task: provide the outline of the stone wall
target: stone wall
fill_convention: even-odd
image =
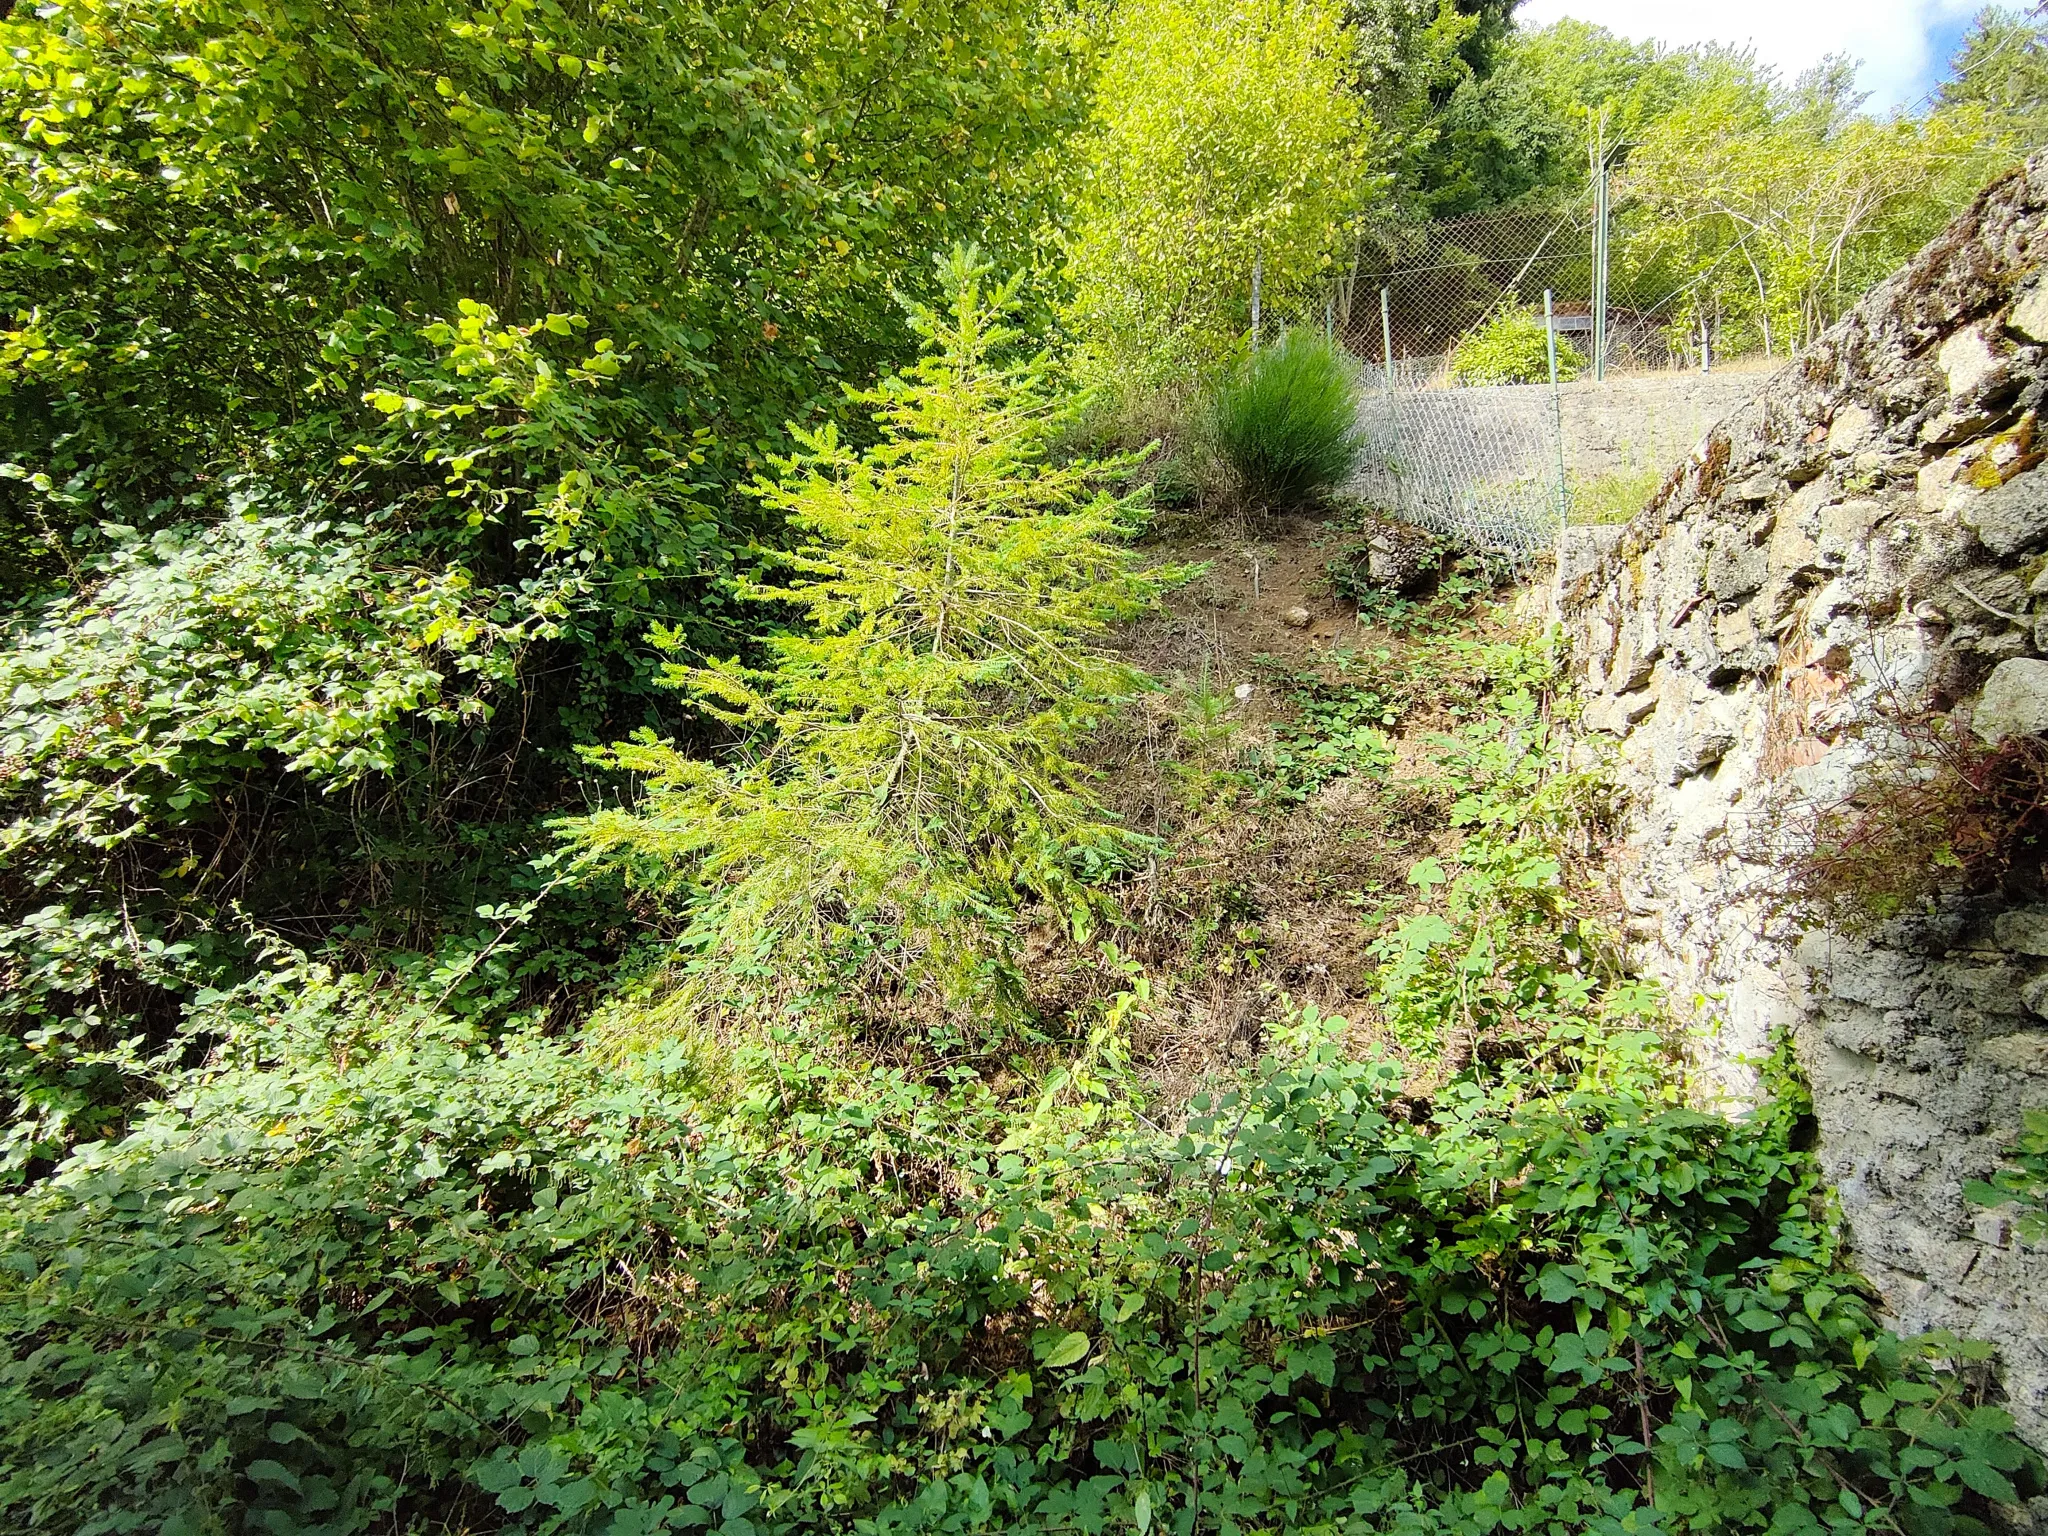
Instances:
[[[2048,904],[1962,891],[1915,915],[1875,927],[1808,928],[1781,900],[1808,815],[1868,787],[1873,761],[1930,762],[1914,719],[1988,737],[2048,724],[2048,470],[2035,435],[2048,369],[2048,156],[1990,190],[1936,242],[1698,443],[1647,509],[1623,530],[1583,530],[1559,574],[1559,602],[1587,688],[1583,740],[1612,752],[1634,808],[1616,867],[1638,958],[1698,1026],[1702,1090],[1741,1097],[1774,1032],[1790,1030],[1813,1087],[1824,1156],[1861,1266],[1905,1330],[1944,1326],[1997,1343],[2010,1405],[2034,1443],[2048,1447],[2048,1251],[2016,1242],[2007,1219],[1964,1202],[1962,1184],[1996,1168],[2025,1108],[2048,1106]]]

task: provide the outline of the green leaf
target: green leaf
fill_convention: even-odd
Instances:
[[[1966,1457],[1956,1464],[1957,1477],[1974,1492],[2000,1503],[2017,1504],[2019,1496],[2011,1481],[2002,1473],[1978,1457]]]
[[[301,1487],[298,1477],[282,1464],[270,1459],[259,1459],[249,1464],[245,1474],[254,1481],[282,1486],[296,1493]]]
[[[1055,1369],[1070,1366],[1081,1360],[1089,1351],[1091,1342],[1088,1334],[1077,1331],[1066,1334],[1046,1355],[1043,1362],[1046,1367]]]

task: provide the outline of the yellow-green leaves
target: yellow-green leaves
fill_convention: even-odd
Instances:
[[[1137,522],[1137,509],[1100,488],[1110,464],[1049,464],[1045,449],[1075,408],[1053,397],[1046,358],[1017,356],[1016,281],[992,285],[978,252],[960,247],[940,263],[943,304],[910,307],[926,356],[900,376],[854,398],[873,408],[881,443],[857,452],[830,426],[796,433],[800,450],[752,489],[796,531],[796,545],[748,595],[788,607],[802,622],[759,638],[765,664],[677,658],[666,674],[707,712],[748,730],[742,749],[715,767],[648,740],[618,745],[611,760],[647,783],[641,806],[582,818],[567,828],[575,842],[631,864],[653,882],[684,884],[712,971],[770,951],[792,962],[889,936],[896,976],[955,995],[986,993],[1014,908],[1033,897],[1070,904],[1079,888],[1067,851],[1083,841],[1116,850],[1128,841],[1101,813],[1070,755],[1079,739],[1138,678],[1090,644],[1111,619],[1143,610],[1173,573],[1142,574],[1117,540]]]
[[[1349,220],[1377,189],[1366,162],[1372,125],[1349,77],[1355,42],[1341,6],[1329,0],[1254,0],[1224,7],[1195,0],[1138,0],[1117,8],[1112,41],[1102,63],[1095,119],[1084,145],[1071,250],[1076,319],[1090,337],[1096,366],[1110,378],[1144,384],[1219,361],[1247,324],[1253,267],[1259,263],[1268,295],[1296,293],[1322,274],[1345,238]]]

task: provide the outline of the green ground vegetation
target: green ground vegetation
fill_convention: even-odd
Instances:
[[[20,1523],[70,1529],[689,1531],[1820,1531],[1969,1531],[2041,1475],[1984,1392],[1976,1346],[1888,1336],[1839,1256],[1790,1058],[1777,1059],[1767,1107],[1737,1119],[1686,1107],[1650,991],[1617,972],[1568,870],[1596,786],[1553,769],[1543,721],[1557,703],[1546,645],[1497,642],[1446,651],[1431,665],[1474,705],[1435,747],[1451,838],[1382,917],[1380,1004],[1394,1038],[1423,1058],[1460,1036],[1491,1043],[1417,1101],[1396,1058],[1358,1053],[1343,1020],[1285,1008],[1259,1059],[1211,1084],[1166,1128],[1130,1058],[1130,1033],[1161,998],[1111,947],[1102,962],[1125,981],[1059,1045],[1062,1066],[1027,1086],[974,1058],[894,1066],[798,1017],[722,1043],[701,1026],[644,1032],[613,1052],[533,1028],[495,1034],[323,967],[291,963],[206,998],[189,1025],[215,1043],[123,1140],[89,1149],[6,1209],[3,1507]]]
[[[1596,770],[1557,762],[1558,657],[1483,603],[1491,584],[1447,550],[1408,597],[1356,590],[1355,636],[1287,629],[1298,656],[1247,657],[1261,614],[1218,594],[1230,550],[1316,515],[1352,444],[1342,363],[1313,335],[1254,346],[1248,288],[1294,303],[1345,267],[1363,220],[1498,203],[1551,185],[1470,104],[1580,38],[1577,93],[1635,88],[1667,66],[1591,33],[1520,34],[1493,0],[1046,7],[1018,0],[752,6],[681,0],[57,0],[0,11],[0,1097],[0,1526],[72,1534],[1115,1532],[1972,1534],[2042,1484],[1976,1343],[1892,1337],[1841,1253],[1794,1061],[1780,1052],[1753,1114],[1698,1108],[1657,997],[1619,965],[1589,864],[1611,813]],[[2031,78],[1978,47],[1944,125],[2016,122]],[[1262,985],[1271,956],[1311,942],[1347,972],[1344,1015]],[[1797,103],[1735,71],[1725,121],[1778,127]],[[1829,134],[1912,149],[1928,122],[1858,125],[1821,86]],[[1851,288],[1876,258],[1854,243],[1798,293]],[[2038,1204],[2038,1146],[1996,1188]],[[1288,858],[1293,910],[1249,867]],[[1216,409],[1255,384],[1235,440]]]

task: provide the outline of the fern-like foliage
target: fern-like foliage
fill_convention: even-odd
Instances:
[[[646,733],[603,754],[646,786],[639,804],[567,823],[568,837],[658,887],[684,892],[699,978],[811,974],[806,963],[851,952],[891,930],[891,970],[957,999],[1002,977],[1009,917],[1023,900],[1086,904],[1076,867],[1113,867],[1131,852],[1131,837],[1106,815],[1071,756],[1079,740],[1142,676],[1090,644],[1108,622],[1144,611],[1181,572],[1140,569],[1124,541],[1143,519],[1139,501],[1106,488],[1129,460],[1052,464],[1046,452],[1077,406],[1054,393],[1047,355],[1021,355],[1013,325],[1018,279],[995,283],[975,249],[961,246],[939,262],[943,304],[907,306],[925,354],[901,375],[853,398],[872,407],[882,441],[857,453],[829,426],[795,433],[800,451],[751,488],[802,537],[747,594],[801,615],[801,624],[759,638],[766,664],[681,658],[678,636],[656,634],[672,653],[666,680],[742,732],[742,745],[722,762],[692,758]]]

